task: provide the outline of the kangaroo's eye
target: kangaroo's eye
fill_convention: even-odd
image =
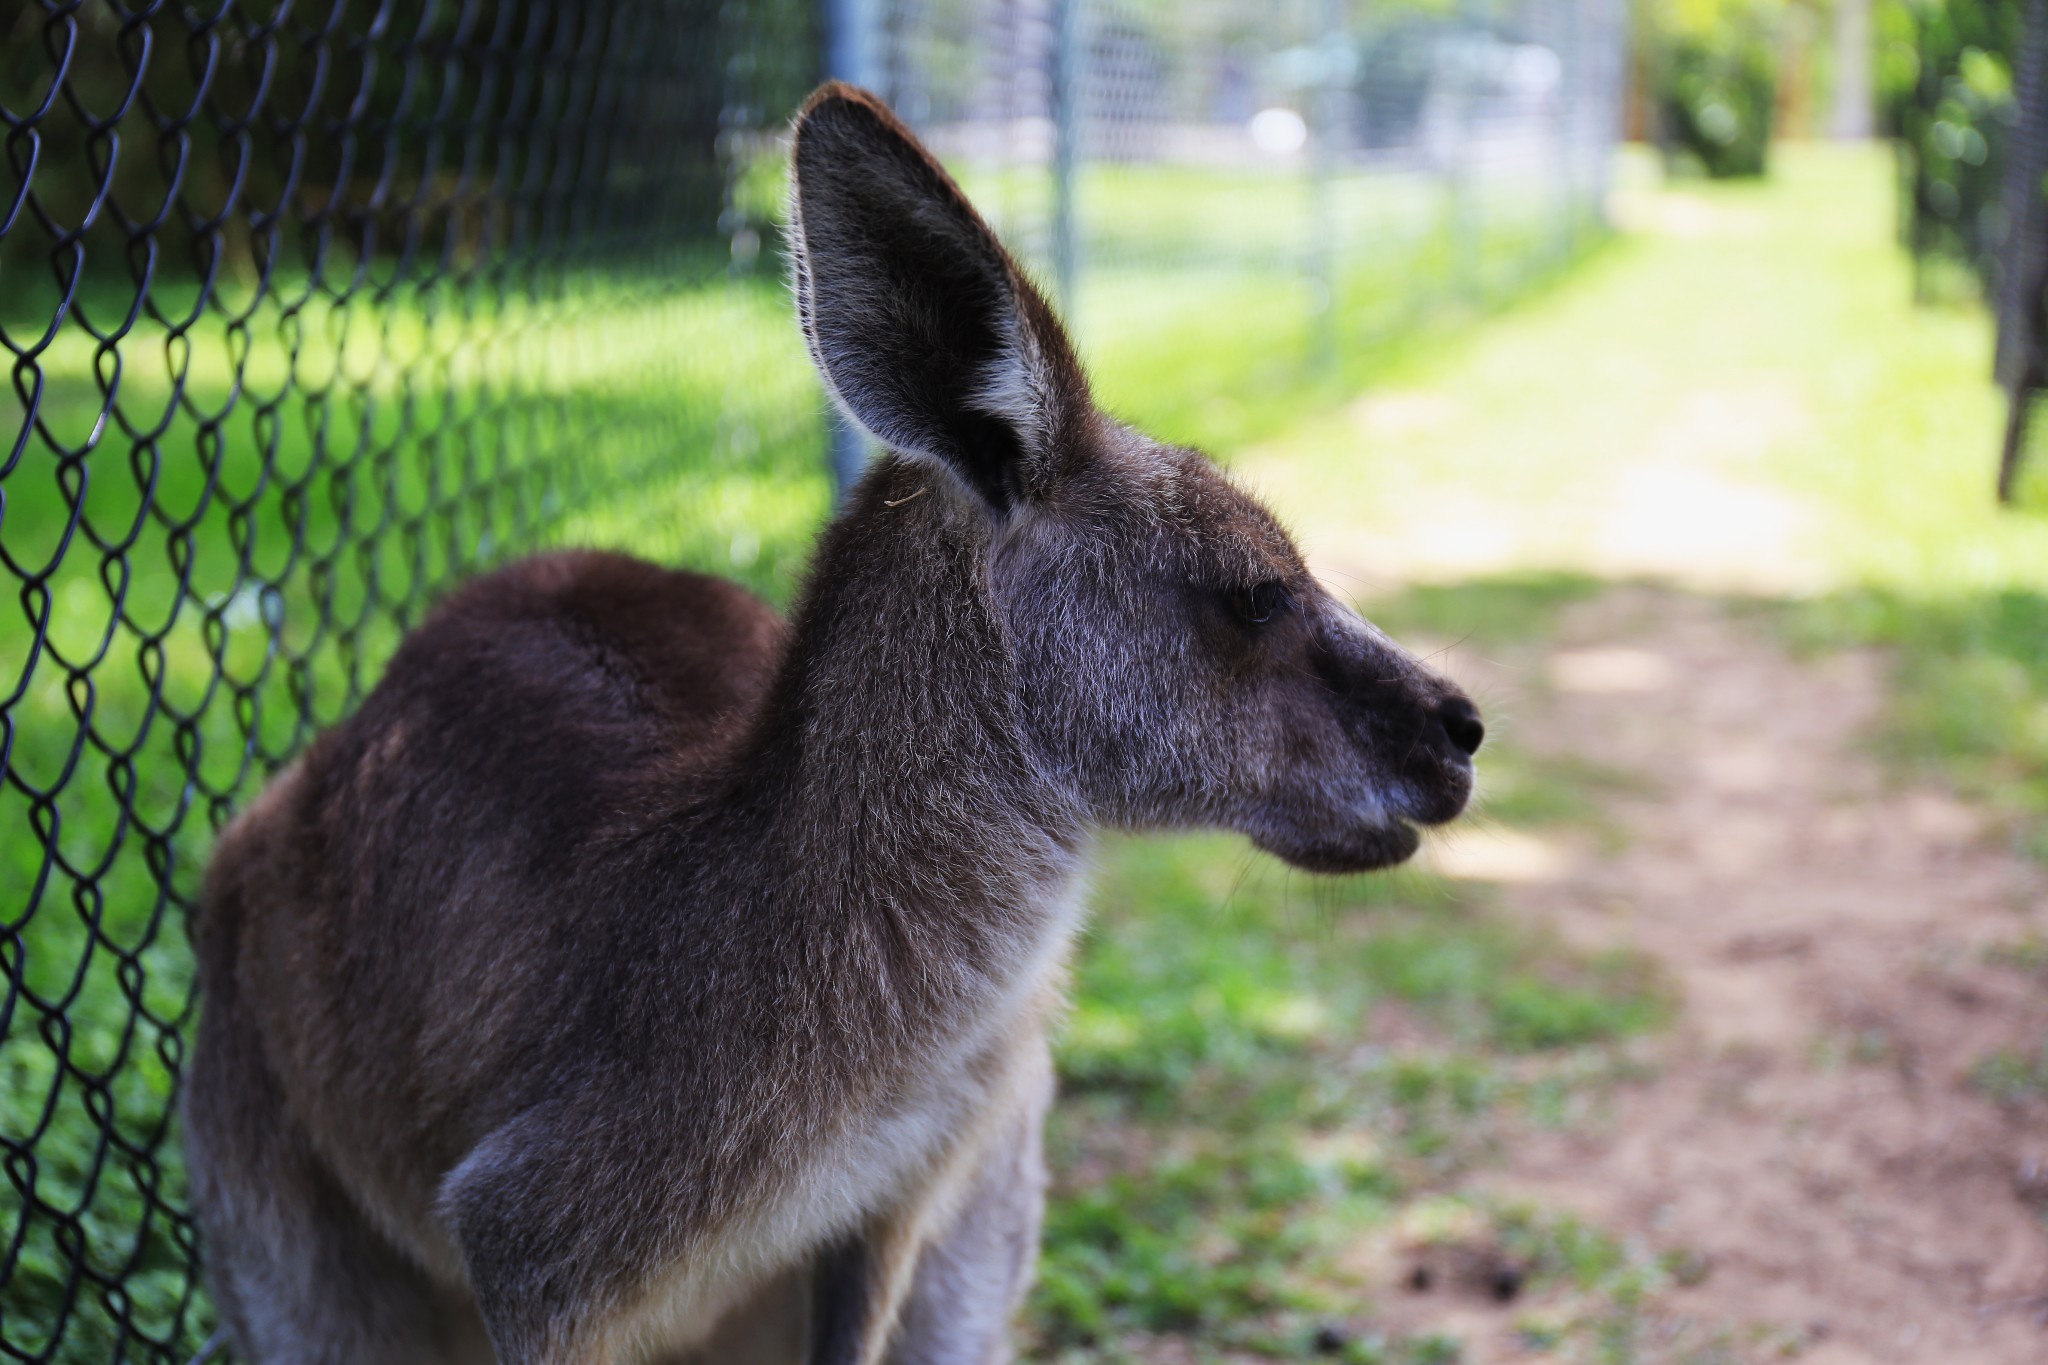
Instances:
[[[1238,610],[1245,620],[1254,624],[1264,624],[1287,612],[1292,606],[1292,599],[1284,585],[1276,581],[1268,581],[1236,594]]]

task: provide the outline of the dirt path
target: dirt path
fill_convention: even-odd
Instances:
[[[1936,790],[1888,786],[1865,743],[1882,698],[1880,660],[1864,655],[1795,662],[1760,627],[1698,597],[1620,588],[1570,613],[1534,679],[1476,661],[1467,671],[1480,690],[1515,698],[1517,740],[1532,751],[1609,765],[1641,783],[1640,792],[1610,800],[1620,851],[1567,841],[1532,856],[1525,841],[1480,836],[1448,850],[1446,864],[1509,879],[1507,906],[1592,947],[1634,947],[1660,959],[1683,1002],[1678,1023],[1654,1044],[1651,1075],[1620,1090],[1608,1121],[1592,1131],[1530,1133],[1487,1182],[1495,1192],[1578,1214],[1653,1249],[1693,1252],[1702,1276],[1665,1305],[1681,1316],[1792,1327],[1807,1362],[2029,1365],[2048,1360],[2048,1105],[1997,1103],[1970,1076],[1998,1048],[2039,1049],[2048,1038],[2048,970],[2014,946],[2044,942],[2042,872],[1999,848],[1977,814]],[[1518,1359],[1509,1311],[1468,1339],[1468,1361]]]

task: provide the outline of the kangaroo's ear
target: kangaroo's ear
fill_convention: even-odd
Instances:
[[[944,462],[999,509],[1042,492],[1077,446],[1074,430],[1088,412],[1088,390],[1067,337],[1052,313],[948,174],[879,100],[864,92],[835,82],[814,93],[795,124],[791,218],[800,319],[814,360],[839,403],[863,427],[892,449]]]

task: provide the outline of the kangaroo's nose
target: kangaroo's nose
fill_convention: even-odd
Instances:
[[[1478,710],[1470,700],[1461,696],[1454,696],[1439,704],[1435,713],[1435,719],[1454,746],[1468,756],[1475,754],[1484,739],[1485,729]]]

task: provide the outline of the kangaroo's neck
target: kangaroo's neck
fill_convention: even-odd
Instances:
[[[1075,803],[1032,762],[1017,709],[1014,656],[990,600],[986,515],[945,486],[946,475],[891,458],[861,483],[852,508],[826,531],[808,591],[795,614],[790,654],[758,722],[740,780],[753,819],[785,862],[775,875],[795,878],[801,901],[849,916],[881,915],[908,933],[962,928],[958,951],[978,957],[967,938],[1029,934],[1033,912],[1075,871],[1086,830]]]

